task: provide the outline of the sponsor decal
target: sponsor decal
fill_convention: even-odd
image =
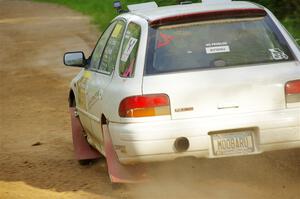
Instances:
[[[121,58],[121,61],[126,62],[127,62],[128,59],[130,55],[138,40],[136,38],[132,37],[131,37],[128,42],[125,48]]]
[[[206,44],[206,48],[205,49],[207,54],[223,53],[230,52],[230,48],[227,42],[215,42],[217,43],[212,43]]]
[[[269,49],[269,51],[271,54],[273,59],[276,60],[287,60],[289,58],[282,50],[278,48],[273,48],[275,49]]]

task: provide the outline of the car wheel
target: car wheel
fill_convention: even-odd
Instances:
[[[91,164],[93,160],[91,159],[87,159],[85,160],[78,160],[78,163],[83,166]]]

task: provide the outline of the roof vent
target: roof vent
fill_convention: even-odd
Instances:
[[[135,4],[129,5],[127,6],[130,12],[131,11],[135,11],[142,10],[153,9],[158,8],[158,5],[154,2],[147,2],[149,3],[145,3]]]
[[[219,4],[230,3],[233,1],[231,0],[202,0],[202,3],[205,4]]]

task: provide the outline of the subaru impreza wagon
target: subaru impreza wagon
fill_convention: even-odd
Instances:
[[[72,80],[69,95],[69,101],[73,121],[78,120],[80,124],[73,122],[73,134],[75,150],[80,161],[94,157],[83,147],[88,145],[107,158],[108,164],[117,164],[124,165],[155,161],[165,161],[187,156],[213,158],[256,154],[272,150],[295,148],[300,147],[300,51],[298,45],[283,26],[267,8],[250,2],[212,1],[207,0],[200,3],[159,7],[153,2],[128,6],[129,10],[117,16],[103,32],[92,53],[87,59],[82,52],[69,52],[64,55],[64,64],[71,66],[83,67],[81,72]]]

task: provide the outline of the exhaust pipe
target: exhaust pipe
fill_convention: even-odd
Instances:
[[[190,146],[189,141],[186,137],[180,137],[176,139],[174,143],[174,147],[177,153],[178,152],[184,152],[188,150],[189,146]]]

